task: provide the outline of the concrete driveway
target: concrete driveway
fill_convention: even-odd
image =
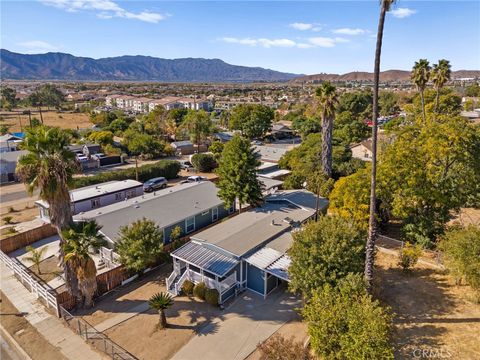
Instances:
[[[236,360],[244,359],[255,350],[258,344],[269,337],[288,321],[299,318],[295,310],[300,306],[300,300],[287,292],[281,287],[268,296],[266,300],[261,296],[248,291],[238,298],[225,312],[223,317],[207,325],[184,346],[175,355],[172,359],[179,360]]]

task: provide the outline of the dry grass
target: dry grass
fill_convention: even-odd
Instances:
[[[61,360],[65,359],[58,349],[49,343],[23,316],[12,304],[4,294],[0,292],[1,299],[0,303],[1,319],[2,326],[8,331],[25,351],[35,360]]]
[[[439,351],[449,355],[448,359],[480,359],[480,343],[477,338],[480,333],[480,305],[469,301],[473,294],[472,290],[465,286],[456,286],[453,281],[445,272],[423,264],[417,265],[411,273],[402,272],[397,263],[399,259],[395,256],[379,252],[377,256],[376,265],[378,297],[393,309],[395,317],[394,345],[397,359],[415,359],[414,350],[424,350]]]
[[[56,111],[42,111],[43,120],[45,125],[59,127],[65,129],[90,128],[93,124],[90,122],[88,114],[83,113],[58,112]],[[9,132],[20,132],[23,127],[29,125],[29,116],[21,114],[21,110],[20,112],[4,112],[0,113],[0,125],[9,125],[10,127]],[[40,116],[37,110],[32,110],[32,118],[35,117],[40,120]]]

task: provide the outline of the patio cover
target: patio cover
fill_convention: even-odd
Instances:
[[[290,266],[291,260],[288,255],[280,252],[269,247],[263,247],[245,259],[245,261],[252,265],[265,271],[281,279],[286,281],[290,281],[288,273],[288,267]]]
[[[238,261],[230,257],[224,255],[199,244],[190,241],[178,249],[171,253],[171,256],[178,259],[209,272],[220,277],[224,276],[239,263]]]

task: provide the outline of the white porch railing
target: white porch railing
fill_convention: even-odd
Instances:
[[[189,276],[188,271],[185,271],[180,278],[175,284],[175,292],[177,296],[181,291],[181,288],[184,282]]]
[[[166,286],[168,291],[170,291],[171,286],[172,288],[173,283],[178,275],[177,271],[175,269],[166,280]]]

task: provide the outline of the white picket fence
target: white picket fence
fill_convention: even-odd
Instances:
[[[13,271],[17,278],[31,293],[35,294],[37,298],[43,299],[47,307],[53,308],[59,317],[58,309],[58,305],[54,289],[40,279],[35,277],[21,262],[14,258],[10,257],[2,251],[0,251],[0,259],[7,267]]]

